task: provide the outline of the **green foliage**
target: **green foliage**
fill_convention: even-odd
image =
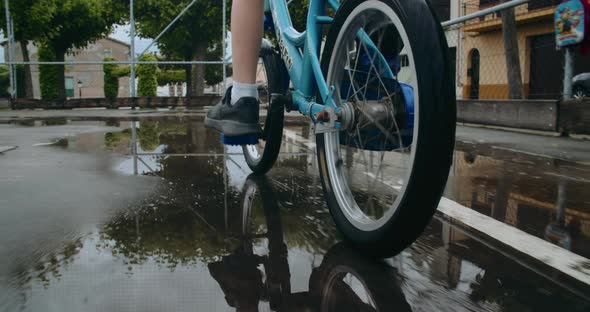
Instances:
[[[0,66],[0,97],[10,97],[10,73],[9,66],[2,65],[4,66]],[[16,65],[17,75],[17,97],[21,98],[25,97],[25,83],[24,76],[25,70],[24,65]]]
[[[295,29],[302,31],[306,29],[307,16],[309,5],[309,0],[300,1],[292,1],[289,5],[289,13]]]
[[[191,60],[195,52],[196,48],[204,43],[209,46],[213,46],[221,41],[222,33],[222,28],[219,27],[222,17],[222,7],[217,1],[203,0],[198,0],[194,4],[158,42],[158,46],[164,55],[178,57],[185,60]],[[149,1],[140,1],[135,4],[137,25],[137,31],[142,37],[152,38],[158,35],[164,27],[168,25],[192,0],[151,0]]]
[[[17,97],[20,98],[24,98],[26,97],[25,82],[25,66],[23,65],[16,65],[16,69],[17,87]]]
[[[129,76],[130,66],[124,66],[122,67],[115,64],[103,64],[104,80],[104,91],[105,97],[113,99],[117,97],[118,93],[119,85],[119,78]],[[111,61],[115,61],[115,59],[111,57],[107,57],[102,60],[106,62]]]
[[[205,69],[205,80],[207,85],[212,86],[216,85],[223,82],[223,67],[220,65],[208,65]],[[221,45],[217,45],[214,49],[211,49],[207,52],[206,57],[207,60],[218,60],[222,59],[222,50]],[[231,66],[226,67],[227,72],[227,76],[232,76],[232,70]]]
[[[63,78],[63,72],[59,76],[59,71],[62,67],[51,65],[39,65],[40,76],[40,80],[41,98],[45,100],[54,100],[59,98],[58,84],[58,79]],[[51,62],[56,60],[55,51],[51,48],[44,46],[40,47],[38,52],[39,56],[39,61]]]
[[[145,64],[141,64],[137,66],[138,86],[138,96],[156,96],[158,83],[157,81],[158,69],[157,65]],[[146,62],[157,61],[157,58],[152,54],[145,54],[140,56],[139,61]]]
[[[164,86],[171,83],[173,84],[177,83],[181,83],[186,81],[186,71],[184,70],[161,70],[158,74],[157,80],[159,86]]]
[[[45,33],[43,43],[51,46],[57,51],[64,52],[71,48],[81,48],[85,47],[90,43],[107,36],[112,30],[114,24],[123,22],[126,12],[125,2],[120,0],[60,0],[56,2],[55,9],[49,21],[49,31]]]
[[[5,65],[1,65],[3,66],[0,66],[0,97],[10,97],[9,86],[10,88],[10,76],[9,67]]]
[[[205,50],[220,46],[223,28],[220,26],[222,18],[222,7],[218,1],[202,0],[197,1],[158,42],[158,47],[163,54],[170,58],[188,61],[197,60],[205,60]],[[137,30],[140,36],[150,38],[157,36],[163,28],[169,24],[192,0],[151,0],[136,2]],[[193,66],[189,72],[191,78],[189,82],[194,86],[201,84],[197,79],[204,76],[201,71],[205,66]]]
[[[144,121],[146,122],[141,122],[140,127],[138,130],[138,137],[141,148],[145,151],[151,152],[155,150],[160,144],[160,132],[158,127],[159,123],[154,121]]]
[[[56,61],[63,61],[65,53],[70,49],[75,48],[84,48],[90,43],[107,36],[112,30],[114,24],[123,22],[126,12],[126,5],[124,0],[55,0],[54,6],[47,14],[46,22],[42,27],[46,30],[35,38],[30,38],[54,51]],[[52,80],[57,83],[51,86],[57,94],[57,98],[65,98],[65,88],[62,86],[65,80],[64,73],[64,66],[53,66],[58,77]]]
[[[113,99],[117,97],[118,93],[119,86],[118,77],[115,76],[115,72],[117,68],[117,64],[103,64],[104,80],[104,94],[106,98]],[[114,61],[115,58],[107,57],[102,60],[106,62],[110,61]]]
[[[63,0],[9,0],[9,6],[13,20],[15,41],[30,40],[37,40],[53,30],[49,28],[49,23],[57,8],[57,3]],[[0,6],[0,29],[5,30],[6,24],[4,1],[0,1]]]

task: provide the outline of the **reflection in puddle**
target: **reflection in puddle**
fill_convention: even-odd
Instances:
[[[122,202],[112,198],[113,209],[103,209],[99,222],[89,222],[62,235],[59,243],[21,242],[31,247],[9,253],[13,259],[25,259],[8,272],[0,271],[0,311],[87,311],[91,310],[132,311],[144,310],[203,311],[473,311],[587,311],[590,306],[583,293],[575,295],[522,266],[518,262],[491,249],[445,222],[435,219],[416,243],[395,257],[383,261],[369,260],[340,242],[325,204],[313,154],[306,154],[305,145],[285,142],[285,153],[266,179],[251,177],[239,150],[229,149],[225,156],[216,133],[206,130],[199,119],[180,123],[165,121],[138,122],[138,142],[137,172],[142,178],[132,177],[134,163],[131,155],[129,122],[120,122],[122,130],[79,135],[70,139],[66,152],[80,153],[77,157],[98,153],[98,149],[111,154],[115,161],[100,169],[117,178],[124,172],[125,178],[157,180],[156,184],[144,187],[145,193],[131,201]],[[493,157],[459,149],[447,193],[463,204],[501,220],[538,233],[559,244],[570,243],[573,250],[583,253],[583,221],[577,233],[571,229],[573,217],[588,211],[579,182],[568,180],[560,185],[554,175],[527,176],[514,174],[520,172],[546,172],[571,176],[569,169],[553,163],[543,167],[536,160]],[[310,136],[308,128],[291,126],[288,130],[303,138]],[[550,211],[551,220],[534,221],[538,211]],[[85,194],[67,194],[68,200]],[[30,227],[50,232],[54,228]]]
[[[586,257],[590,257],[590,204],[586,191],[590,185],[590,172],[583,170],[584,166],[557,160],[511,153],[463,143],[458,143],[453,167],[445,195],[461,204],[565,248]]]

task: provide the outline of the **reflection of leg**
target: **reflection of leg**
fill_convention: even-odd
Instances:
[[[260,188],[262,198],[263,196],[265,216],[267,220],[269,256],[268,260],[265,264],[265,270],[267,274],[266,286],[269,291],[268,295],[271,309],[276,310],[280,310],[285,304],[282,299],[291,293],[290,276],[290,272],[288,260],[288,253],[287,246],[284,241],[283,234],[282,224],[279,207],[271,190]]]
[[[224,293],[227,303],[238,311],[256,311],[262,294],[262,273],[256,268],[260,262],[259,256],[246,255],[238,252],[238,253],[223,257],[222,261],[208,264],[208,268],[212,277],[219,283],[220,287]]]

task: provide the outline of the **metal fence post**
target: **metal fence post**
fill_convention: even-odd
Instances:
[[[132,121],[132,145],[133,165],[133,169],[134,175],[138,175],[138,167],[137,138],[137,131],[136,126],[137,128],[137,123],[136,121]]]
[[[130,43],[131,47],[130,48],[131,52],[130,79],[130,95],[132,98],[136,97],[135,78],[136,75],[135,70],[135,31],[134,8],[134,0],[130,0]]]
[[[565,60],[564,77],[563,99],[572,99],[572,87],[573,89],[572,83],[574,63],[574,54],[570,48],[565,48]]]
[[[222,24],[222,37],[223,35],[222,42],[223,47],[222,45],[223,75],[223,88],[222,92],[219,93],[223,94],[224,93],[227,86],[226,87],[227,73],[227,66],[226,49],[227,47],[226,42],[227,38],[226,17],[227,4],[227,0],[223,0]]]
[[[10,16],[11,16],[9,8],[9,4],[8,0],[4,0],[6,20],[6,33],[8,48],[7,46],[8,61],[11,63],[13,61],[12,56],[12,42],[11,37],[12,39],[11,26],[11,20]],[[10,63],[9,70],[10,88],[11,98],[15,97],[15,92],[14,69],[14,65]]]

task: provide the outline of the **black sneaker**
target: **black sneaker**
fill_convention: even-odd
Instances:
[[[231,87],[228,88],[224,97],[219,103],[209,110],[205,119],[205,123],[206,127],[213,128],[221,132],[226,136],[239,136],[251,134],[256,134],[260,131],[259,120],[259,102],[256,98],[250,97],[245,97],[240,99],[233,105],[231,105]]]

